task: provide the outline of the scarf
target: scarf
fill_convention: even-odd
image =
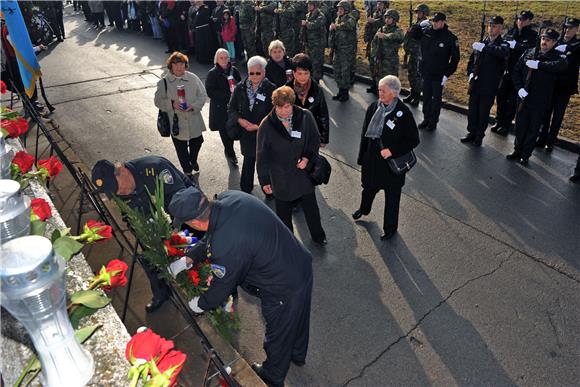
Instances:
[[[282,124],[288,133],[290,134],[293,128],[292,121],[293,117],[293,113],[292,113],[286,118],[282,118],[275,113],[275,114],[278,119]]]
[[[377,109],[374,114],[369,124],[366,132],[364,137],[376,139],[381,137],[384,125],[384,120],[386,116],[392,112],[395,108],[399,98],[395,98],[388,105],[384,105],[382,102],[378,101]]]
[[[311,86],[311,80],[309,77],[309,79],[305,85],[301,85],[296,82],[293,83],[293,88],[296,94],[297,98],[301,101],[302,101],[302,105],[304,106],[306,97],[308,94],[309,90]]]
[[[256,97],[260,88],[262,84],[262,80],[260,83],[256,88],[254,91],[252,88],[252,84],[249,78],[246,81],[246,86],[247,96],[249,100],[249,110],[252,111],[255,103]]]

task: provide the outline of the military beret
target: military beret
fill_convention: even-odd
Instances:
[[[107,160],[99,160],[94,166],[92,170],[92,182],[99,191],[105,193],[109,195],[116,194],[118,189],[118,185],[117,180],[115,174],[115,168],[114,164]]]
[[[193,186],[183,189],[174,194],[167,211],[174,217],[173,226],[179,227],[186,222],[196,219],[208,208],[209,202],[203,193],[196,186]]]
[[[446,20],[446,16],[445,14],[440,12],[436,12],[431,19],[434,22],[440,21],[444,21]]]
[[[578,27],[580,24],[580,20],[576,18],[568,17],[570,18],[567,18],[564,25],[566,26],[564,27]]]
[[[529,10],[524,10],[520,12],[517,18],[520,19],[530,19],[530,20],[534,18],[534,14]]]
[[[552,40],[558,40],[559,36],[559,35],[558,31],[552,28],[548,28],[543,32],[541,36]]]
[[[491,18],[490,17],[489,24],[499,25],[503,25],[504,23],[504,18],[498,15]]]

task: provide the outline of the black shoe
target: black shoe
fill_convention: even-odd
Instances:
[[[359,209],[357,210],[353,213],[352,212],[352,217],[355,221],[356,220],[360,219],[363,215],[362,211]]]
[[[301,360],[303,361],[299,361],[292,359],[291,358],[291,362],[295,365],[299,367],[303,367],[306,364],[305,361]]]
[[[504,127],[501,127],[495,132],[499,135],[506,137],[509,133],[509,129]]]
[[[464,143],[470,143],[475,141],[475,137],[473,135],[469,134],[459,140],[461,141],[459,142]]]
[[[387,240],[391,238],[395,235],[397,231],[395,230],[396,231],[391,231],[383,233],[380,237],[381,240]]]
[[[341,102],[345,102],[349,100],[349,94],[348,89],[344,89],[343,94],[339,97],[338,101]]]
[[[264,375],[263,367],[262,364],[258,363],[254,363],[250,366],[254,371],[263,381],[267,386],[278,386],[272,382],[267,378]]]
[[[497,131],[501,128],[503,127],[498,123],[495,124],[490,128],[493,133],[497,133]]]
[[[537,141],[535,145],[536,148],[545,148],[543,147],[547,144],[543,141]]]
[[[477,147],[481,147],[482,145],[482,141],[481,139],[478,139],[474,140],[472,144]]]
[[[418,126],[419,129],[423,129],[427,128],[430,124],[429,125],[429,121],[425,120],[423,120]]]
[[[522,165],[527,165],[528,163],[528,158],[524,157],[522,158],[520,158],[519,163]]]
[[[521,158],[520,154],[514,151],[510,154],[506,155],[506,159],[509,160],[516,160],[520,158]]]
[[[327,240],[325,237],[321,239],[313,239],[313,241],[317,244],[321,246],[326,246],[327,244]]]
[[[226,156],[227,160],[231,163],[233,164],[231,165],[237,166],[238,164],[238,160],[236,155],[234,154],[229,156],[227,154]]]
[[[580,174],[576,174],[572,176],[569,179],[569,181],[573,183],[577,183],[580,182]]]
[[[408,102],[410,106],[417,107],[419,104],[420,100],[420,96],[418,94],[412,101]]]
[[[147,313],[151,313],[160,308],[163,304],[168,298],[169,297],[167,297],[159,299],[153,298],[150,303],[147,304],[145,309]]]
[[[199,172],[199,165],[196,161],[192,166],[192,167],[195,172]]]
[[[545,150],[547,153],[551,153],[553,150],[553,145],[547,145],[545,146]]]
[[[339,91],[336,95],[332,96],[332,100],[338,100],[340,99],[342,95],[341,94],[341,90],[339,90]]]
[[[412,102],[415,98],[415,93],[411,92],[409,95],[402,100],[404,103],[408,103]]]
[[[428,131],[435,131],[437,128],[437,123],[432,124],[430,123],[428,127],[425,129]]]

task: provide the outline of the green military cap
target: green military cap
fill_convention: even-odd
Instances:
[[[426,15],[428,15],[430,14],[430,10],[429,7],[425,4],[420,4],[415,7],[414,12],[422,12]]]
[[[386,17],[390,17],[394,19],[397,23],[400,19],[400,17],[399,12],[393,9],[388,9],[385,15]]]

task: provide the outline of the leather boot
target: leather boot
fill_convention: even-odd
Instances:
[[[343,93],[343,89],[339,88],[337,94],[332,97],[332,100],[340,100],[340,97],[341,99]]]
[[[343,94],[340,96],[338,100],[341,102],[345,102],[348,101],[349,97],[349,93],[348,89],[343,89]]]

